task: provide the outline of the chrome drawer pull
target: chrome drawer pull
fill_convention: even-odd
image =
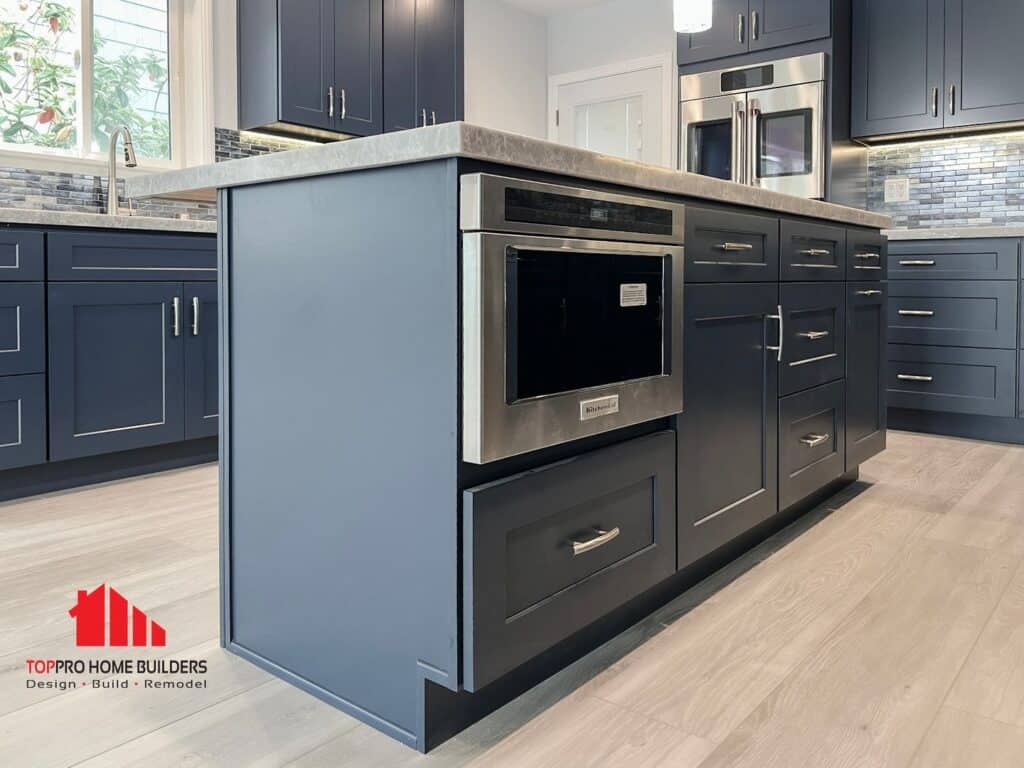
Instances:
[[[779,334],[778,338],[779,342],[777,346],[766,346],[766,349],[777,353],[777,362],[781,364],[783,356],[785,335],[784,334],[784,313],[782,305],[777,305],[777,315],[767,315],[765,319],[777,320],[779,324]]]
[[[800,442],[808,447],[813,448],[825,443],[831,439],[831,434],[816,434],[812,433],[800,438]]]
[[[839,269],[838,265],[830,264],[797,263],[792,263],[791,265],[792,267],[803,268],[826,269]]]
[[[854,265],[853,269],[860,270],[874,270],[879,271],[883,268],[881,266],[873,265]]]
[[[814,341],[815,340],[819,340],[828,337],[831,333],[828,331],[810,331],[798,333],[798,336]]]
[[[808,364],[819,362],[838,357],[838,353],[832,353],[810,358],[792,362],[789,363],[789,367],[797,367]]]
[[[192,334],[195,338],[200,335],[200,300],[198,296],[193,296],[192,301],[193,320],[192,325]]]
[[[181,299],[175,296],[172,300],[172,332],[174,337],[179,337],[181,334]]]
[[[897,379],[901,381],[905,381],[929,383],[934,382],[934,377],[930,376],[903,374],[898,374]]]
[[[936,263],[935,260],[900,260],[900,266],[935,266]]]
[[[616,527],[606,531],[596,527],[593,529],[594,537],[585,541],[571,540],[574,556],[578,556],[601,547],[607,544],[619,536],[620,532],[620,528]]]
[[[915,310],[899,309],[898,314],[902,316],[923,317],[933,317],[936,312],[929,310]]]
[[[877,289],[872,289],[868,290],[857,290],[855,295],[864,296],[871,296],[882,295],[882,291]]]
[[[716,246],[719,250],[736,252],[739,251],[749,251],[753,250],[753,245],[746,243],[725,242]]]
[[[880,259],[880,254],[866,252],[864,253],[859,253],[855,254],[855,258],[863,260]]]
[[[798,251],[799,254],[816,257],[821,256],[827,256],[831,255],[831,251],[824,249],[809,248]]]

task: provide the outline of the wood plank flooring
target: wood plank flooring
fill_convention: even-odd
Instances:
[[[424,757],[221,650],[217,644],[216,467],[199,467],[0,505],[0,765],[18,768],[160,766],[336,768],[477,767],[782,768],[1011,768],[1024,763],[1024,448],[892,432],[888,451],[862,468],[862,480],[634,627]],[[172,627],[167,648],[147,651],[147,656],[207,659],[209,689],[193,691],[26,690],[26,658],[122,657],[123,651],[76,651],[67,612],[77,589],[110,582]]]

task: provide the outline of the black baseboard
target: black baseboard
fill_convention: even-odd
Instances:
[[[888,412],[888,425],[891,429],[1006,443],[1024,445],[1024,419],[1006,418],[890,408]]]
[[[624,631],[796,520],[859,478],[859,468],[855,468],[837,480],[685,569],[498,680],[475,693],[463,691],[455,692],[429,681],[425,681],[424,724],[425,742],[419,746],[424,752],[432,749]]]
[[[8,470],[0,473],[0,502],[50,492],[214,461],[218,459],[218,438],[212,437],[121,452]]]

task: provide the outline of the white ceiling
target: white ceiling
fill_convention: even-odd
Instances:
[[[600,4],[601,0],[503,0],[508,4],[541,16],[551,16],[564,11]]]

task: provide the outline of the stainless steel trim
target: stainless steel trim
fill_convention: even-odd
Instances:
[[[178,297],[174,297],[172,301],[173,333],[173,337],[179,337],[181,332],[181,299]]]
[[[753,245],[746,243],[725,242],[715,246],[717,249],[729,252],[744,251],[749,251],[753,250]]]
[[[808,331],[796,334],[800,337],[813,341],[819,340],[830,336],[830,331]]]
[[[194,296],[192,299],[193,320],[192,325],[192,335],[197,338],[200,334],[200,300],[198,296]]]
[[[347,93],[345,88],[340,89],[340,104],[341,112],[340,117],[342,121],[346,120],[347,116]]]
[[[803,249],[798,251],[799,254],[804,255],[817,257],[818,256],[830,256],[832,251],[825,249],[809,248],[807,249]]]
[[[857,290],[855,295],[866,296],[871,296],[882,295],[882,291],[878,289],[871,289],[867,290]]]
[[[759,154],[758,149],[759,130],[758,120],[761,114],[759,99],[749,98],[748,113],[749,117],[747,126],[748,136],[746,152],[748,156],[747,169],[747,183],[752,186],[760,186],[757,163]]]
[[[823,444],[827,442],[831,439],[831,435],[827,433],[823,434],[811,433],[799,439],[799,441],[808,447],[812,448]]]
[[[935,312],[931,310],[917,310],[899,309],[897,313],[901,316],[922,317],[934,317]]]
[[[738,14],[737,31],[737,39],[739,44],[743,44],[745,41],[745,15],[741,13],[742,14]]]
[[[598,239],[620,241],[682,245],[685,231],[685,206],[649,198],[602,192],[584,188],[563,186],[486,174],[468,174],[461,177],[460,227],[464,231],[506,232],[569,238]],[[672,214],[672,234],[662,235],[576,227],[569,227],[510,221],[505,216],[505,190],[509,187],[575,197],[588,198],[606,202],[640,205],[669,210]]]
[[[541,237],[528,235],[475,232],[463,234],[462,368],[463,374],[463,461],[484,464],[508,457],[680,413],[683,407],[683,248],[679,246]],[[667,374],[527,400],[511,404],[506,402],[506,322],[505,303],[506,255],[509,247],[552,252],[565,251],[638,255],[670,260],[672,282],[665,290],[670,298],[668,325],[671,333],[666,340]],[[594,420],[580,421],[579,401],[616,395],[620,397],[620,411]]]
[[[575,539],[570,541],[573,551],[574,557],[578,556],[599,548],[609,543],[620,535],[620,527],[615,527],[610,530],[603,530],[595,526],[593,530],[594,537],[583,541]]]
[[[939,117],[939,106],[940,90],[938,86],[933,88],[932,103],[932,117]]]
[[[896,379],[903,381],[908,381],[930,383],[934,381],[934,376],[904,374],[898,374]]]
[[[335,114],[335,90],[333,86],[328,87],[328,101],[329,103],[328,108],[329,118],[334,118]]]
[[[766,349],[777,352],[777,362],[781,364],[783,355],[785,334],[784,336],[784,313],[782,305],[777,305],[777,314],[773,315],[767,315],[765,319],[777,320],[779,324],[778,346],[766,346]]]
[[[818,53],[759,63],[728,67],[700,73],[680,76],[680,101],[684,102],[726,95],[743,93],[746,89],[722,90],[722,75],[729,72],[769,66],[774,70],[773,83],[762,90],[826,81],[828,69],[826,54]]]
[[[911,259],[907,260],[900,260],[899,263],[902,266],[935,266],[936,262],[935,260],[919,259]]]
[[[951,116],[956,114],[956,83],[950,85],[950,93],[949,108],[949,112]]]
[[[732,144],[731,151],[732,173],[732,181],[743,184],[744,180],[744,131],[745,108],[743,101],[732,101],[732,127],[731,136]]]
[[[789,363],[789,367],[797,367],[838,357],[838,353],[831,353],[823,355],[791,362]]]
[[[759,40],[759,12],[755,10],[751,12],[751,36],[752,40]]]

